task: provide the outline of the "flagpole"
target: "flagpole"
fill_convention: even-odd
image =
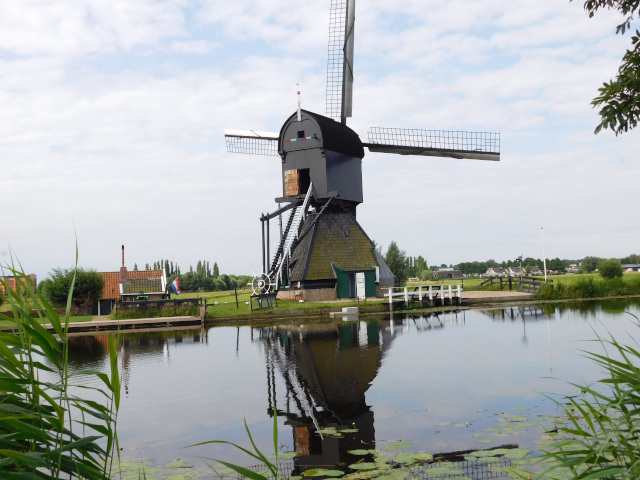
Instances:
[[[542,226],[541,228],[542,240],[543,260],[544,271],[545,283],[547,280],[547,275],[546,262],[546,258],[544,244],[544,231]]]

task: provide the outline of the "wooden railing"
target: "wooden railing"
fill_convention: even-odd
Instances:
[[[421,303],[426,300],[432,302],[438,298],[442,300],[448,299],[452,300],[461,296],[462,288],[461,284],[453,285],[450,284],[446,285],[428,285],[397,287],[387,287],[388,293],[383,295],[389,298],[390,309],[392,309],[394,298],[400,298],[407,304],[411,301],[420,301]]]

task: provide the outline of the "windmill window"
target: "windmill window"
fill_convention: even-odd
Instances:
[[[297,138],[304,138],[305,136],[305,132],[303,131],[298,131],[297,134]]]

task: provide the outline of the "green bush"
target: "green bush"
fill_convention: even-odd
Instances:
[[[11,322],[13,332],[0,332],[0,479],[71,479],[106,480],[110,478],[113,454],[117,449],[117,436],[115,428],[120,395],[120,386],[114,337],[110,333],[109,340],[111,375],[86,370],[78,373],[82,375],[95,375],[100,386],[90,387],[90,382],[82,381],[82,390],[91,400],[71,393],[70,389],[75,375],[68,372],[68,348],[67,333],[75,276],[71,281],[66,314],[62,319],[40,292],[36,290],[28,276],[11,269],[14,275],[26,278],[28,288],[21,289],[21,293],[12,292],[4,282],[12,315],[0,314],[0,320]],[[44,328],[41,323],[51,324],[58,338]],[[37,312],[34,319],[30,313],[33,308]]]
[[[599,285],[595,282],[593,278],[581,278],[575,283],[575,287],[577,294],[576,298],[594,298],[600,295],[600,290]]]
[[[84,314],[89,313],[94,302],[99,299],[104,288],[104,281],[101,274],[93,270],[87,270],[80,268],[73,268],[71,269],[54,269],[49,273],[50,277],[41,282],[39,288],[47,299],[56,307],[62,307],[66,305],[70,292],[73,292],[72,300],[75,311],[73,313]]]
[[[623,269],[621,264],[619,260],[611,259],[609,260],[604,260],[598,264],[598,271],[603,278],[608,279],[622,278],[623,274]]]

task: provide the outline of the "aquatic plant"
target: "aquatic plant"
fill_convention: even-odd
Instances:
[[[234,443],[222,440],[211,440],[192,445],[190,447],[209,444],[223,444],[230,445],[242,451],[250,456],[266,467],[268,471],[266,475],[232,463],[212,458],[207,458],[225,466],[231,469],[244,477],[254,480],[268,480],[269,478],[278,479],[278,436],[277,411],[273,407],[273,440],[275,455],[275,460],[272,462],[259,450],[254,441],[251,433],[245,419],[244,423],[247,434],[252,446],[253,452]],[[209,464],[210,468],[215,471],[215,467]]]
[[[540,474],[539,478],[565,478],[586,479],[623,479],[640,478],[640,350],[636,341],[627,346],[613,337],[607,338],[598,337],[597,341],[605,348],[605,354],[583,351],[585,356],[604,369],[605,376],[593,385],[572,384],[582,392],[581,396],[556,401],[564,410],[570,422],[568,426],[558,428],[566,436],[543,449],[542,461],[551,462],[550,467]],[[629,340],[634,340],[630,334]]]
[[[0,332],[0,479],[74,479],[105,480],[110,478],[113,456],[118,444],[116,424],[120,395],[120,386],[115,339],[109,335],[110,375],[89,370],[69,373],[67,332],[71,308],[74,278],[68,295],[65,315],[61,318],[26,275],[16,269],[8,268],[12,275],[26,278],[26,283],[14,292],[5,283],[11,315],[0,314],[0,319],[10,323],[12,331]],[[81,374],[84,378],[82,396],[72,393],[73,379]],[[91,375],[100,380],[101,387],[86,386],[86,375]],[[49,324],[56,334],[49,332],[42,324]]]

